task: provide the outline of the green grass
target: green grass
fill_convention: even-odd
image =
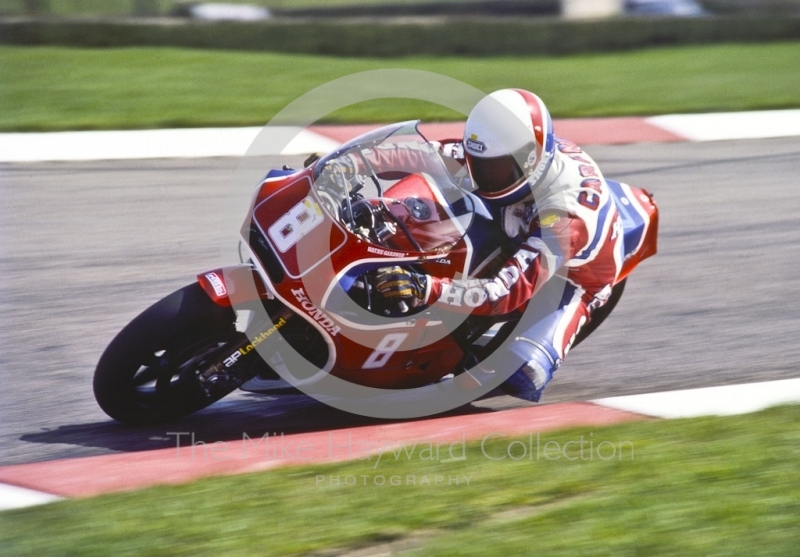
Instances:
[[[800,514],[800,406],[789,406],[747,416],[637,423],[591,430],[579,429],[541,435],[539,454],[533,437],[533,459],[491,461],[504,453],[511,439],[491,439],[482,451],[479,443],[468,446],[464,460],[445,462],[444,447],[440,460],[422,460],[419,453],[366,461],[281,469],[265,473],[208,479],[181,486],[151,488],[137,492],[70,501],[0,514],[0,548],[5,556],[79,555],[83,556],[174,555],[323,555],[390,542],[415,545],[414,555],[436,556],[475,555],[621,556],[796,556],[800,541],[797,519]],[[379,476],[385,479],[414,477],[417,485],[374,485]],[[622,458],[611,458],[611,444],[596,452],[603,440],[623,449]],[[434,484],[437,474],[443,478],[439,485],[422,486],[424,476]],[[445,485],[454,476],[462,478],[459,485]],[[521,456],[522,447],[515,444],[513,454]],[[344,485],[346,477],[354,478],[356,485]],[[584,438],[583,459],[578,442]]]
[[[281,108],[304,93],[335,78],[365,70],[384,68],[411,68],[435,72],[456,78],[487,92],[504,87],[523,87],[539,93],[556,117],[575,117],[800,107],[799,42],[655,49],[615,54],[587,55],[558,58],[451,58],[355,59],[283,54],[156,48],[94,49],[0,47],[0,130],[114,129],[186,126],[263,125]],[[428,120],[445,120],[463,117],[437,105],[388,100],[352,106],[328,117],[329,122],[380,122],[418,117]]]

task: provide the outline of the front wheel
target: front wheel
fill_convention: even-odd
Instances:
[[[125,327],[112,341],[99,360],[94,377],[94,391],[97,402],[110,417],[127,424],[144,424],[168,421],[196,412],[228,394],[235,386],[210,393],[204,389],[197,377],[239,342],[243,334],[236,331],[234,310],[216,304],[206,295],[199,284],[195,283],[179,290],[164,298],[146,310]]]

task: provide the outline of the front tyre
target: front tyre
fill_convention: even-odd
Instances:
[[[167,296],[146,310],[127,325],[111,342],[101,357],[96,369],[93,383],[95,398],[102,409],[115,420],[128,424],[148,424],[168,421],[196,412],[228,394],[234,387],[207,394],[196,376],[210,365],[220,361],[220,356],[237,343],[242,335],[235,330],[235,313],[231,308],[218,306],[205,293],[199,284],[194,283]]]

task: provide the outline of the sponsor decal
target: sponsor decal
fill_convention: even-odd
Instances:
[[[303,288],[293,289],[291,291],[304,311],[311,317],[327,332],[332,336],[336,336],[340,332],[341,328],[335,325],[335,322],[324,312],[315,306],[313,302],[309,299]]]
[[[223,360],[224,367],[231,367],[243,356],[251,352],[257,346],[270,337],[287,323],[282,316],[279,321],[270,328],[251,338],[251,343],[244,347],[240,348],[235,352]]]
[[[537,184],[544,174],[549,168],[554,155],[553,146],[546,143],[539,159],[538,165],[533,169],[531,169],[527,182],[533,186]]]
[[[579,168],[580,175],[583,177],[599,177],[598,170],[592,165],[589,164],[585,165],[580,165]]]
[[[528,156],[525,164],[525,168],[530,169],[531,171],[535,168],[537,157],[537,153],[535,149],[530,152]]]
[[[380,255],[391,257],[406,257],[406,253],[392,251],[379,248],[372,246],[368,246],[367,249],[368,252]]]
[[[595,178],[591,178],[589,179],[583,180],[581,184],[581,188],[586,188],[591,189],[598,193],[602,193],[602,184],[600,180]]]
[[[517,265],[511,264],[500,270],[495,278],[487,281],[479,280],[462,280],[443,283],[439,301],[455,306],[464,306],[476,308],[487,302],[495,302],[510,294],[510,290],[540,254],[522,248],[514,255]]]
[[[487,151],[486,144],[478,140],[477,135],[473,134],[466,140],[466,148],[471,151],[479,153],[483,153]]]
[[[560,221],[560,216],[555,213],[546,213],[540,216],[539,221],[541,227],[548,228],[553,226]]]
[[[439,299],[444,302],[450,305],[459,306],[465,305],[469,307],[477,307],[483,304],[489,297],[485,290],[480,285],[471,286],[467,288],[449,283],[442,284],[442,292]]]
[[[600,196],[594,193],[589,193],[583,190],[578,196],[578,202],[583,206],[591,210],[598,210],[600,203]]]
[[[570,141],[564,140],[559,140],[557,144],[558,149],[563,153],[568,154],[578,154],[583,152],[581,148],[574,143]]]
[[[581,187],[593,191],[582,191],[578,197],[578,202],[582,205],[592,210],[596,210],[599,207],[603,192],[601,180],[595,178],[590,178],[582,181]]]
[[[222,297],[227,295],[227,290],[223,282],[217,274],[213,272],[205,274],[205,277],[209,282],[217,295]]]

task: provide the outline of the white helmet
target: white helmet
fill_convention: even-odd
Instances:
[[[476,193],[492,204],[507,205],[518,201],[529,195],[546,174],[554,157],[554,141],[552,119],[543,101],[533,93],[519,89],[504,89],[493,93],[479,101],[467,119],[463,141],[465,156],[472,180],[477,188]]]

